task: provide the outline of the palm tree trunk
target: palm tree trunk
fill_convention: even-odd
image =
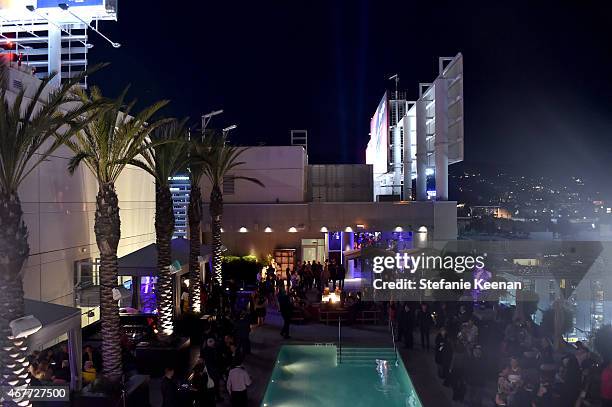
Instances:
[[[156,186],[156,214],[155,218],[156,238],[156,242],[158,254],[157,262],[158,272],[158,280],[156,286],[156,296],[157,300],[158,314],[163,335],[171,335],[174,329],[173,318],[173,289],[172,280],[173,276],[170,272],[171,258],[171,242],[174,225],[174,217],[172,200],[172,196],[168,186],[160,186],[158,182]]]
[[[202,201],[200,188],[196,183],[192,183],[191,188],[188,212],[190,235],[189,275],[190,284],[189,289],[189,299],[191,310],[195,313],[201,312],[201,290],[200,271],[198,257],[200,253],[201,242],[200,229],[200,224],[202,215],[201,210]]]
[[[113,183],[100,184],[96,200],[96,209],[94,229],[98,248],[100,252],[100,304],[102,343],[103,372],[106,378],[112,382],[117,383],[122,379],[122,355],[120,343],[120,326],[118,302],[113,299],[112,291],[118,284],[118,274],[117,249],[120,238],[120,219],[117,194]]]
[[[222,286],[223,281],[222,272],[222,246],[221,231],[223,207],[223,198],[219,185],[214,185],[211,192],[210,199],[210,212],[212,220],[212,266],[215,279],[218,285]]]
[[[19,197],[15,194],[7,194],[0,191],[0,385],[13,388],[26,386],[29,381],[27,350],[27,344],[24,338],[19,339],[13,338],[9,322],[24,316],[24,302],[21,269],[29,254],[29,247],[27,239],[27,229],[22,219],[23,214]],[[15,400],[9,401],[5,400],[5,405],[12,405],[20,402],[24,405],[31,405],[26,401]]]

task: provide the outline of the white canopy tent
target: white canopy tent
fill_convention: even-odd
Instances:
[[[25,302],[25,315],[32,315],[42,323],[42,328],[32,335],[28,337],[28,343],[30,350],[43,350],[46,345],[64,335],[67,335],[68,341],[68,346],[69,360],[71,375],[70,387],[74,390],[78,390],[81,384],[82,350],[81,315],[81,309],[44,302],[26,299]]]

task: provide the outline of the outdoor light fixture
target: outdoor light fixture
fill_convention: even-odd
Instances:
[[[353,229],[349,226],[348,226],[343,230],[346,232],[353,232]]]
[[[271,233],[272,231],[271,227],[270,226],[266,226],[266,228],[264,230],[265,233]]]
[[[231,125],[227,127],[223,128],[223,132],[226,133],[232,130],[237,128],[237,125],[233,124],[234,125]]]
[[[291,226],[288,230],[289,233],[297,233],[297,229],[296,228],[292,226],[292,228]]]
[[[396,226],[394,230],[396,232],[402,232],[403,230],[404,229],[400,226]]]
[[[206,114],[202,115],[202,118],[205,119],[212,118],[212,117],[223,113],[223,110],[221,109],[219,110],[213,111]]]
[[[240,227],[239,232],[242,233],[246,233],[248,232],[247,228],[243,226],[244,227]]]
[[[220,230],[223,234],[225,232],[223,228],[220,228]]]
[[[423,226],[422,226],[418,228],[418,233],[426,233],[428,232],[427,227]]]
[[[365,227],[365,225],[363,224],[357,224],[356,227],[360,229],[364,229]]]
[[[326,226],[322,226],[320,230],[320,232],[325,233],[329,232],[328,231],[327,227]]]

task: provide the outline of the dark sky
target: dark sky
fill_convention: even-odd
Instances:
[[[436,77],[437,57],[464,54],[466,159],[469,163],[512,164],[526,170],[552,174],[581,172],[606,179],[612,163],[612,7],[604,2],[536,2],[504,2],[451,1],[311,0],[208,1],[120,0],[119,23],[103,23],[104,32],[123,45],[117,51],[90,32],[94,45],[89,60],[111,62],[111,66],[89,79],[112,96],[131,83],[131,95],[143,103],[171,99],[166,115],[198,119],[202,113],[221,108],[226,112],[211,122],[211,127],[239,124],[231,138],[242,145],[289,143],[289,129],[309,129],[309,161],[316,163],[364,163],[370,118],[387,86],[391,86],[386,77],[399,72],[402,86],[415,98],[418,82],[428,82]]]

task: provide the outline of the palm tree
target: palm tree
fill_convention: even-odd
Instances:
[[[164,335],[171,335],[174,329],[173,318],[172,276],[170,272],[171,258],[171,243],[174,227],[174,216],[172,196],[169,179],[187,166],[187,153],[188,145],[186,141],[187,130],[182,122],[171,121],[157,128],[145,142],[146,148],[140,158],[136,158],[130,161],[131,164],[144,170],[153,176],[156,182],[156,208],[155,223],[156,235],[158,279],[156,286],[157,309],[161,327]]]
[[[146,140],[153,130],[163,123],[146,124],[156,112],[168,102],[157,102],[131,117],[130,113],[134,106],[134,102],[124,105],[127,89],[115,100],[109,102],[109,107],[84,127],[82,132],[77,133],[74,139],[65,142],[74,154],[69,163],[68,170],[72,175],[82,162],[93,174],[98,183],[94,229],[97,245],[100,252],[100,304],[102,343],[103,371],[108,381],[118,383],[122,376],[121,348],[119,343],[120,327],[117,301],[113,299],[113,288],[117,287],[118,279],[117,248],[120,238],[120,220],[118,199],[115,188],[115,183],[128,162],[144,152],[148,147]],[[89,95],[82,91],[81,97],[85,102],[105,100],[97,87],[92,89]]]
[[[202,202],[201,193],[199,185],[203,174],[203,163],[201,160],[193,159],[189,162],[190,178],[190,196],[188,210],[189,236],[190,243],[189,258],[189,278],[190,282],[189,289],[189,301],[192,312],[197,313],[201,312],[201,287],[199,261],[198,257],[200,253],[201,241],[200,225],[202,217]],[[190,147],[192,157],[199,157],[207,154],[207,149],[206,145],[193,140]]]
[[[264,184],[256,178],[245,176],[237,176],[231,173],[245,162],[238,161],[239,157],[249,148],[232,146],[227,144],[227,134],[221,135],[214,135],[209,138],[209,143],[205,148],[205,154],[199,154],[198,157],[203,164],[203,174],[211,184],[211,188],[209,210],[212,221],[212,265],[214,276],[219,286],[222,286],[222,247],[221,232],[223,208],[223,201],[222,186],[225,179],[233,180],[244,180],[264,187]]]
[[[23,219],[23,213],[18,192],[21,183],[68,138],[86,124],[86,120],[75,126],[64,126],[97,107],[91,103],[67,105],[78,99],[71,90],[83,77],[76,77],[66,82],[58,88],[49,90],[48,86],[55,74],[42,80],[32,94],[26,97],[26,88],[13,95],[7,91],[8,69],[3,65],[0,69],[0,386],[22,387],[29,382],[28,375],[27,344],[24,338],[14,338],[9,322],[24,316],[24,304],[22,278],[22,267],[29,255],[28,231]]]

